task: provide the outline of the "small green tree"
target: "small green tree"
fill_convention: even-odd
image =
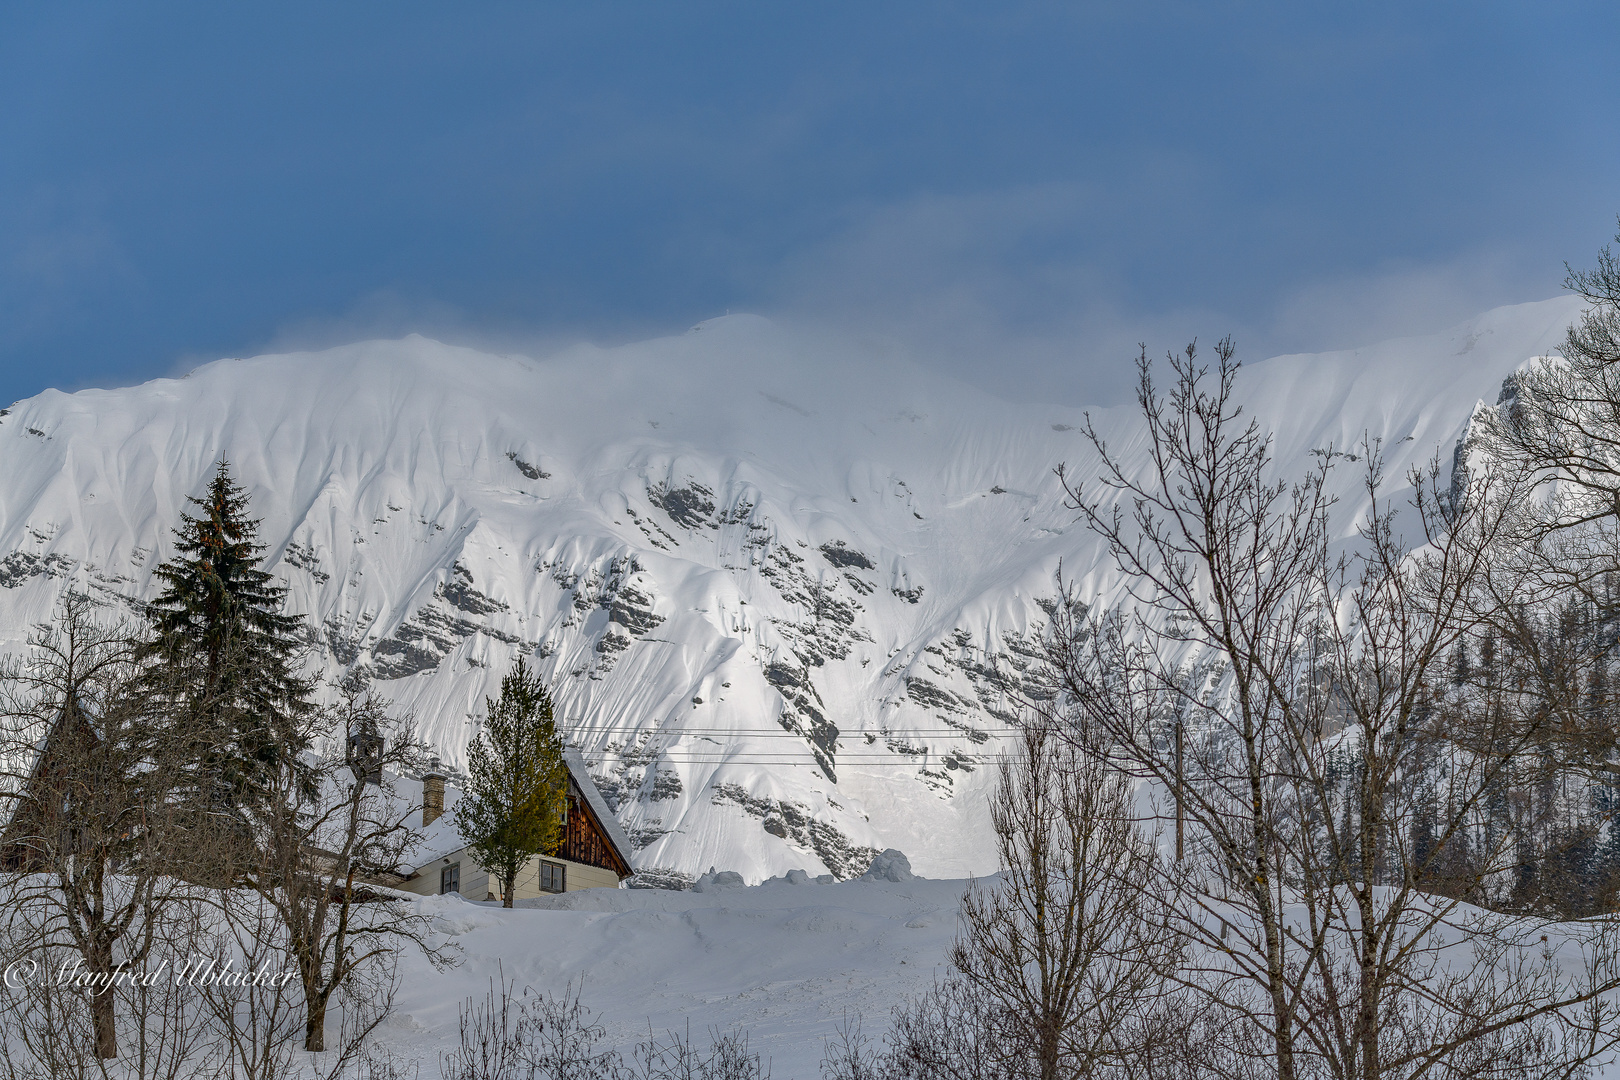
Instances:
[[[504,907],[512,907],[516,877],[532,857],[555,850],[564,838],[568,789],[568,773],[548,691],[520,657],[502,681],[499,699],[486,699],[486,719],[481,732],[470,743],[468,753],[468,781],[463,795],[453,811],[455,824],[477,862],[501,881]]]

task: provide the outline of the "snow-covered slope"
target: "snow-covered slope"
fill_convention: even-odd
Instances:
[[[475,712],[516,653],[534,657],[552,683],[569,738],[582,748],[637,849],[638,867],[693,874],[717,863],[755,880],[796,867],[850,877],[877,848],[902,848],[921,874],[953,876],[992,869],[983,805],[1014,688],[1027,676],[1056,567],[1093,594],[1111,589],[1097,543],[1075,527],[1052,468],[1063,461],[1082,478],[1094,471],[1076,408],[1008,404],[893,358],[789,334],[761,319],[728,316],[680,336],[608,350],[584,347],[541,360],[484,354],[419,338],[208,364],[185,377],[115,391],[45,392],[0,415],[0,635],[12,649],[70,585],[129,607],[154,594],[153,567],[173,553],[170,530],[221,457],[250,491],[272,562],[306,615],[327,674],[365,665],[451,763],[460,762]],[[1561,299],[1495,310],[1449,333],[1327,355],[1278,357],[1246,368],[1242,391],[1250,410],[1277,433],[1280,457],[1303,466],[1311,450],[1383,438],[1394,474],[1451,446],[1474,404],[1524,359],[1554,347],[1578,307]],[[1139,455],[1139,430],[1128,408],[1093,414],[1116,454]],[[1353,499],[1356,475],[1339,478]]]
[[[826,1043],[846,1018],[860,1018],[865,1034],[878,1043],[889,1026],[892,1005],[925,992],[945,969],[966,882],[960,880],[858,881],[792,884],[778,879],[753,887],[712,887],[701,893],[658,890],[590,890],[538,901],[511,911],[450,896],[420,901],[461,953],[459,967],[436,972],[414,950],[401,955],[401,987],[385,1044],[404,1062],[420,1062],[424,1076],[456,1045],[458,1009],[468,997],[483,998],[497,974],[525,989],[558,994],[572,984],[606,1030],[601,1046],[619,1048],[627,1057],[636,1041],[687,1032],[705,1046],[711,1031],[743,1031],[780,1080],[815,1080]]]

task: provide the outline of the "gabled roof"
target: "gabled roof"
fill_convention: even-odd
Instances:
[[[16,760],[7,763],[10,767],[0,771],[0,829],[9,830],[15,815],[27,796],[28,789],[39,781],[41,772],[48,767],[51,751],[70,730],[75,729],[87,735],[94,745],[99,736],[91,719],[84,711],[75,694],[59,710],[53,722],[30,746],[19,748]],[[25,763],[26,775],[22,774]]]

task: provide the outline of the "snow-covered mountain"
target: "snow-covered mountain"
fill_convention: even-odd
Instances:
[[[69,586],[128,607],[154,594],[153,567],[174,553],[170,529],[222,457],[250,491],[263,538],[329,674],[364,665],[452,764],[459,763],[477,711],[515,654],[532,656],[551,681],[568,737],[583,749],[647,871],[694,874],[716,863],[755,880],[794,868],[851,877],[877,848],[900,847],[923,875],[957,876],[994,869],[983,805],[1016,687],[1034,670],[1035,646],[1058,564],[1090,596],[1112,589],[1100,548],[1074,521],[1052,469],[1063,461],[1081,478],[1095,471],[1077,408],[1007,403],[881,353],[793,334],[755,317],[706,322],[684,335],[612,349],[582,347],[543,359],[488,354],[417,338],[207,364],[183,378],[112,391],[47,392],[0,412],[0,635],[13,650]],[[1338,353],[1277,357],[1244,369],[1246,407],[1277,434],[1279,457],[1303,466],[1312,450],[1382,438],[1392,475],[1451,447],[1474,406],[1523,360],[1554,347],[1579,306],[1566,298],[1494,310],[1448,333]],[[1139,456],[1140,429],[1128,407],[1092,414],[1116,455]],[[1357,475],[1344,470],[1345,528],[1353,530]]]

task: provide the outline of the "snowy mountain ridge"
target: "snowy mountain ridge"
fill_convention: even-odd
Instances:
[[[585,753],[647,872],[691,876],[716,863],[757,880],[795,868],[852,877],[878,848],[900,847],[920,874],[955,877],[994,869],[983,802],[1013,706],[1008,694],[1035,670],[1035,645],[1058,564],[1085,595],[1108,599],[1116,589],[1097,541],[1076,527],[1053,469],[1062,461],[1081,479],[1096,472],[1078,408],[1007,403],[873,350],[792,334],[762,319],[733,315],[677,336],[611,349],[581,347],[544,359],[494,355],[417,338],[206,364],[183,378],[116,390],[43,393],[0,413],[0,631],[12,651],[69,586],[130,610],[156,593],[152,568],[173,554],[171,527],[222,457],[249,491],[274,570],[286,580],[327,675],[364,666],[452,764],[460,762],[475,711],[519,652],[551,680],[565,732]],[[1555,348],[1580,306],[1568,298],[1497,309],[1443,334],[1335,353],[1279,357],[1246,367],[1239,382],[1246,408],[1276,434],[1279,460],[1303,468],[1312,450],[1382,439],[1392,476],[1451,448],[1476,403],[1525,359]],[[1130,408],[1092,412],[1113,454],[1140,459],[1140,429]],[[1345,530],[1353,531],[1358,475],[1341,469]]]

